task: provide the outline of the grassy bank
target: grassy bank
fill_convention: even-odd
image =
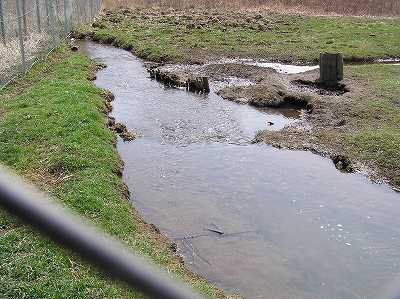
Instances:
[[[400,37],[400,19],[378,19],[347,17],[318,17],[261,12],[222,10],[201,10],[135,9],[133,10],[119,10],[107,11],[94,25],[77,28],[76,36],[89,36],[96,40],[132,50],[142,58],[159,61],[190,61],[195,62],[209,60],[216,56],[245,57],[254,57],[293,62],[315,62],[321,52],[343,52],[348,61],[366,61],[386,57],[400,57],[400,49],[397,42]]]
[[[372,166],[374,169],[378,169],[381,175],[389,179],[395,186],[400,187],[400,66],[383,65],[375,66],[368,65],[364,66],[350,67],[347,70],[361,82],[367,82],[367,88],[365,93],[355,99],[349,113],[353,120],[353,125],[357,130],[345,133],[345,141],[349,146],[349,150],[352,156],[359,157],[367,164]]]
[[[127,191],[120,176],[122,164],[114,146],[117,136],[107,128],[105,100],[102,96],[103,92],[87,79],[88,75],[94,71],[96,67],[87,57],[79,54],[72,54],[65,49],[60,49],[51,55],[47,61],[35,66],[26,78],[22,79],[0,92],[0,162],[48,192],[57,200],[89,219],[107,232],[118,238],[134,250],[181,277],[203,293],[212,297],[220,296],[219,292],[202,279],[189,272],[170,249],[168,240],[144,223],[127,200]],[[56,246],[51,242],[9,215],[0,210],[0,293],[2,298],[140,298],[140,294],[113,283],[70,253]]]
[[[363,65],[361,66],[348,66],[345,71],[350,78],[350,86],[354,92],[346,101],[331,104],[330,108],[333,112],[333,116],[340,120],[344,120],[346,124],[344,127],[333,127],[317,128],[315,135],[320,142],[328,148],[339,149],[341,153],[349,157],[354,161],[359,161],[370,168],[374,172],[373,176],[389,180],[396,188],[400,188],[400,80],[400,66],[392,65]]]

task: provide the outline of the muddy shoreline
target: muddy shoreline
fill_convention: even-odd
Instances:
[[[346,119],[346,102],[350,102],[354,98],[362,97],[365,86],[354,78],[345,79],[337,88],[328,89],[318,84],[319,70],[313,70],[298,74],[282,74],[271,68],[237,63],[226,63],[214,64],[210,63],[202,66],[184,65],[176,65],[170,64],[150,67],[149,71],[156,69],[167,78],[165,84],[178,87],[183,79],[193,73],[199,76],[206,76],[212,80],[228,81],[233,78],[249,81],[241,84],[222,88],[216,91],[218,95],[225,99],[241,104],[246,104],[261,108],[277,108],[300,109],[304,110],[302,120],[277,131],[266,130],[257,133],[252,143],[265,143],[281,149],[301,150],[310,151],[321,156],[330,158],[339,171],[347,173],[359,172],[368,176],[373,182],[391,184],[390,178],[379,172],[373,165],[369,165],[349,152],[340,140],[330,140],[330,142],[321,142],[316,135],[319,129],[340,131],[344,132],[356,130],[356,126]],[[392,184],[393,190],[399,191],[399,185]],[[175,78],[178,84],[174,84],[170,78]]]

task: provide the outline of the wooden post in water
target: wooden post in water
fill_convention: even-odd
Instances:
[[[343,54],[339,54],[321,53],[320,56],[320,83],[328,87],[333,87],[337,86],[339,82],[343,80],[344,76],[343,71]]]

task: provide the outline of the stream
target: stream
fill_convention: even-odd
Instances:
[[[279,130],[301,117],[300,111],[258,109],[224,100],[212,92],[208,95],[189,93],[183,90],[166,87],[150,78],[141,60],[126,51],[85,41],[80,47],[91,57],[109,66],[97,73],[96,85],[111,90],[115,96],[112,115],[142,137],[126,144],[119,138],[118,150],[125,163],[124,178],[132,194],[131,201],[148,223],[153,223],[172,240],[176,242],[187,266],[229,293],[237,293],[246,298],[298,298],[302,299],[387,298],[395,292],[400,272],[400,227],[399,222],[400,196],[385,185],[374,184],[361,174],[344,174],[336,170],[331,160],[307,152],[276,149],[267,145],[250,144],[258,129]],[[220,83],[211,81],[211,87]]]

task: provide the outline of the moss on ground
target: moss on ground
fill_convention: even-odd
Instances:
[[[43,190],[48,192],[57,200],[90,220],[102,229],[119,239],[131,248],[180,277],[206,295],[213,297],[223,296],[205,280],[189,272],[170,249],[168,240],[142,221],[126,198],[126,188],[119,174],[122,165],[115,147],[116,135],[107,128],[107,118],[105,114],[105,100],[102,96],[103,92],[86,78],[97,69],[95,65],[89,58],[80,54],[73,54],[62,48],[51,54],[46,62],[36,65],[26,78],[21,79],[0,92],[0,162],[37,185]],[[63,250],[0,209],[0,293],[2,298],[143,298],[136,292],[125,288],[111,281],[71,253]]]

